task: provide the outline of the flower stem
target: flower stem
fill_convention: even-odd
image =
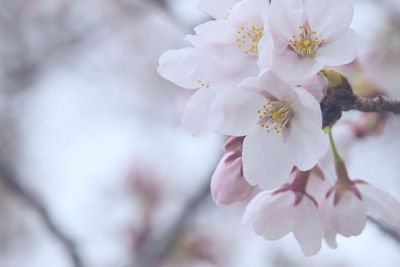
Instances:
[[[329,138],[333,154],[334,154],[335,163],[341,162],[343,161],[337,150],[333,137],[331,127],[329,127],[328,130]]]

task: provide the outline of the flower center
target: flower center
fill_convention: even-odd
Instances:
[[[300,32],[298,35],[299,36],[293,35],[293,39],[289,40],[289,44],[298,55],[309,57],[313,57],[318,48],[325,42],[325,39],[321,39],[317,36],[317,32],[316,31],[312,31],[309,26],[299,26]]]
[[[238,35],[237,42],[237,46],[242,49],[244,49],[244,52],[247,54],[258,56],[258,44],[261,38],[263,37],[264,33],[264,28],[262,27],[258,28],[254,25],[253,24],[251,28],[246,28],[242,27],[237,31]]]
[[[260,121],[260,126],[266,128],[267,133],[274,131],[279,134],[285,126],[289,123],[291,118],[293,117],[293,113],[289,106],[288,102],[274,101],[268,101],[266,105],[265,105],[257,111]]]
[[[210,86],[209,82],[205,82],[201,80],[198,80],[198,84],[202,87],[209,88]]]

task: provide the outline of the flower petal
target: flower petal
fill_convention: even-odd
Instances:
[[[271,31],[274,36],[275,42],[287,47],[289,45],[289,41],[292,37],[292,35],[297,34],[300,25],[303,25],[303,5],[302,0],[281,0],[277,1],[272,1],[271,6],[269,10],[269,20]]]
[[[258,185],[262,189],[269,189],[278,187],[281,184],[288,178],[293,167],[293,161],[291,158],[290,147],[284,142],[282,134],[277,134],[274,132],[268,133],[260,126],[255,129],[253,133],[248,134],[244,140],[243,147],[243,156],[242,154],[244,177],[251,185]]]
[[[377,220],[381,220],[390,225],[397,228],[400,228],[400,203],[393,197],[384,191],[370,185],[366,185],[360,184],[358,187],[362,194],[363,200],[366,203],[368,211],[367,212],[370,216]]]
[[[281,79],[289,82],[303,80],[311,77],[320,71],[325,65],[319,62],[312,58],[305,57],[303,58],[296,54],[297,53],[290,49],[285,49],[279,54],[274,53],[273,61],[272,65],[272,69]]]
[[[316,56],[315,60],[323,65],[328,66],[337,66],[347,64],[353,61],[357,56],[358,40],[358,36],[353,30],[349,29],[335,41],[327,43],[319,48]]]
[[[220,205],[229,205],[235,202],[244,200],[253,191],[253,187],[246,182],[243,176],[242,171],[242,161],[241,157],[237,157],[237,158],[233,160],[228,162],[227,158],[233,154],[231,153],[226,153],[223,157],[219,163],[212,177],[211,184],[211,188],[212,196],[216,203]]]
[[[181,87],[189,89],[197,89],[200,85],[195,81],[201,79],[196,70],[198,67],[198,62],[197,57],[193,48],[185,48],[181,49],[170,50],[163,53],[159,60],[159,66],[157,70],[161,76],[170,81],[176,84]]]
[[[287,141],[293,155],[294,163],[300,170],[305,171],[311,169],[317,164],[318,160],[324,156],[328,149],[329,145],[328,138],[322,129],[322,117],[319,105],[315,98],[304,89],[298,89],[296,90],[301,100],[302,106],[292,105],[295,114],[290,123],[290,136]]]
[[[321,247],[321,243],[323,235],[322,221],[315,204],[306,197],[304,197],[302,201],[295,207],[299,217],[301,218],[294,227],[293,232],[296,239],[300,245],[303,252],[306,256],[311,256],[316,254],[320,251]]]
[[[305,0],[305,5],[304,9],[309,23],[312,30],[317,32],[317,34],[321,39],[324,38],[329,42],[334,40],[344,33],[349,27],[353,18],[354,10],[354,4],[353,0]]]
[[[208,88],[201,88],[194,93],[186,104],[185,111],[183,115],[183,123],[186,129],[194,134],[195,134],[202,130],[207,129],[208,125],[208,119],[210,108],[211,102],[213,101],[217,94],[215,90]]]
[[[200,0],[198,4],[198,8],[203,11],[205,12],[212,17],[218,19],[224,19],[227,15],[228,13],[231,9],[237,2],[236,0],[217,0],[219,1],[211,0]]]
[[[235,136],[241,136],[246,135],[251,132],[258,126],[258,119],[259,121],[257,110],[266,103],[266,99],[260,94],[239,89],[233,89],[231,90],[226,90],[219,94],[211,106],[210,113],[210,128],[220,133]]]
[[[346,237],[355,236],[360,234],[364,228],[366,223],[366,207],[365,203],[358,199],[354,193],[349,191],[345,191],[337,205],[333,205],[333,193],[325,202],[327,206],[324,207],[324,225],[329,229]]]
[[[268,240],[276,240],[281,238],[291,232],[295,224],[295,220],[293,220],[294,196],[291,192],[281,193],[273,196],[271,191],[265,191],[258,194],[248,205],[243,216],[243,223],[251,224],[257,234],[262,236]]]

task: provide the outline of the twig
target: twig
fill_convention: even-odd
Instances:
[[[364,97],[356,95],[354,93],[351,85],[345,76],[341,73],[331,69],[324,69],[321,71],[328,80],[330,84],[326,96],[321,103],[321,107],[323,116],[323,127],[332,126],[336,121],[340,119],[343,111],[356,110],[364,112],[375,112],[382,113],[391,112],[395,114],[400,114],[400,99],[393,99],[382,95],[371,98]]]
[[[381,113],[386,112],[391,112],[395,114],[400,114],[400,100],[390,98],[382,95],[373,98],[369,98],[357,96],[354,103],[347,105],[339,105],[343,111],[354,110],[358,110],[364,112],[377,112]]]
[[[373,223],[385,234],[391,238],[399,245],[400,245],[400,232],[393,228],[379,221],[372,218],[369,218],[369,220]]]
[[[43,205],[34,195],[29,192],[19,183],[18,178],[15,173],[8,165],[3,162],[0,162],[0,179],[10,190],[24,201],[28,205],[37,212],[40,217],[49,230],[53,235],[65,248],[67,253],[71,259],[72,263],[74,267],[83,267],[82,261],[77,251],[75,243],[54,223],[49,214],[49,213]]]

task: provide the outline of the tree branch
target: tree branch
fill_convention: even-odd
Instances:
[[[358,96],[356,96],[354,103],[341,105],[340,106],[343,111],[354,110],[365,112],[377,112],[382,113],[387,112],[391,112],[395,114],[400,114],[400,100],[391,98],[381,95],[373,98],[369,98]]]
[[[19,183],[18,178],[15,173],[8,165],[3,162],[0,162],[0,179],[10,190],[24,201],[28,205],[35,210],[42,220],[48,229],[59,242],[62,243],[65,248],[67,253],[71,259],[72,263],[74,267],[83,267],[82,261],[77,251],[75,243],[57,226],[51,218],[48,211],[38,199],[34,197],[34,195],[29,192]]]
[[[321,103],[321,108],[323,116],[323,127],[332,126],[336,121],[340,119],[342,115],[342,111],[356,110],[364,112],[376,112],[380,113],[391,112],[395,114],[400,114],[400,99],[393,99],[382,95],[371,98],[364,97],[355,95],[351,85],[345,76],[341,73],[331,69],[323,69],[321,72],[328,80],[330,84],[326,96]]]

